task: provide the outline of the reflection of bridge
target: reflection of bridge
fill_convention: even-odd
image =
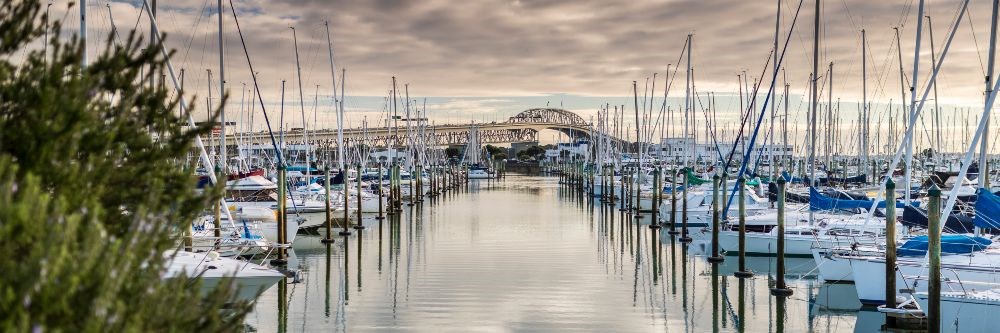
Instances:
[[[433,146],[462,145],[467,143],[470,126],[477,126],[480,138],[479,143],[508,143],[537,142],[541,130],[557,130],[571,137],[590,137],[593,130],[591,125],[578,115],[566,110],[550,108],[536,108],[524,111],[508,119],[508,121],[477,124],[473,125],[467,124],[427,125],[422,131],[428,145]],[[346,146],[361,144],[376,147],[407,146],[409,142],[419,139],[421,133],[407,134],[405,120],[399,122],[399,127],[385,127],[362,129],[343,129]],[[320,147],[332,147],[337,145],[337,129],[322,129],[309,132],[309,140]],[[292,141],[301,140],[302,134],[300,130],[285,132],[286,140]],[[265,131],[250,134],[255,139],[266,139],[268,135]],[[414,133],[418,131],[418,124],[411,124]]]

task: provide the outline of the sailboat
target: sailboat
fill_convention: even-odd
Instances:
[[[468,166],[467,177],[469,179],[490,179],[494,177],[487,166],[482,165],[481,158],[482,153],[479,140],[479,135],[478,126],[472,124],[469,128],[468,140],[465,151],[464,158],[464,163]]]

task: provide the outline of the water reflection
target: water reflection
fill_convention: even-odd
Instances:
[[[773,258],[749,257],[746,264],[757,276],[743,280],[732,276],[739,266],[734,256],[715,266],[707,262],[703,243],[684,244],[664,229],[648,228],[656,216],[650,213],[638,218],[577,189],[558,184],[555,178],[509,176],[506,180],[473,183],[466,189],[448,191],[378,220],[368,215],[363,221],[368,228],[337,238],[335,244],[322,244],[317,236],[298,236],[293,251],[303,275],[301,284],[285,281],[263,294],[246,324],[261,332],[295,332],[399,329],[404,330],[513,331],[525,330],[546,331],[582,330],[591,331],[777,332],[877,330],[882,318],[878,313],[859,311],[853,285],[830,285],[817,282],[812,259],[787,258],[786,277],[796,296],[783,300],[770,297],[768,287],[773,284]],[[323,295],[322,302],[308,295]]]

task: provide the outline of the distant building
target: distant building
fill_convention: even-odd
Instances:
[[[383,150],[373,151],[369,154],[369,161],[376,163],[400,163],[405,164],[407,159],[408,153],[405,149],[394,149],[387,149]]]
[[[587,140],[581,139],[571,143],[558,143],[554,149],[549,149],[545,151],[545,159],[550,162],[555,162],[569,160],[576,160],[584,158],[590,154],[590,142]]]
[[[660,145],[655,145],[650,153],[662,159],[682,161],[686,158],[690,161],[713,162],[728,158],[733,151],[734,146],[730,143],[695,143],[692,138],[662,138]],[[794,153],[792,145],[759,145],[751,155],[751,159],[755,161],[759,160],[761,164],[769,164],[772,156],[776,160],[786,160],[792,158]],[[742,160],[745,153],[742,146],[737,146],[737,151],[733,156],[733,160],[738,162]]]

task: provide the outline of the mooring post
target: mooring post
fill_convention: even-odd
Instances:
[[[778,189],[777,200],[777,240],[776,249],[777,253],[776,268],[776,282],[775,287],[770,290],[771,295],[779,297],[788,297],[794,292],[786,286],[785,279],[785,269],[784,265],[785,257],[784,249],[785,231],[785,201],[786,185],[783,177],[778,179],[777,184]]]
[[[897,306],[896,301],[896,280],[895,276],[896,260],[896,236],[895,224],[896,220],[895,193],[895,184],[890,177],[886,183],[886,191],[885,195],[886,209],[885,213],[886,217],[886,233],[885,284],[885,308],[894,308]],[[886,328],[894,328],[896,325],[896,321],[894,316],[886,316]]]
[[[416,175],[416,168],[410,168],[410,173],[411,177],[409,181],[409,201],[407,206],[414,206],[416,202],[416,187],[418,184],[419,175]]]
[[[713,193],[712,216],[712,242],[711,246],[712,252],[712,256],[708,258],[708,261],[712,263],[720,263],[724,261],[724,258],[719,253],[719,240],[720,216],[719,205],[720,183],[721,177],[717,174],[713,176]]]
[[[347,171],[347,167],[343,165],[340,171],[343,181],[343,204],[344,212],[343,217],[342,230],[338,234],[342,236],[347,236],[353,234],[349,229],[349,190],[348,192],[349,187]]]
[[[642,171],[641,167],[637,166],[635,173],[635,182],[634,186],[635,190],[635,218],[642,218],[641,210],[642,212],[641,197],[641,191]]]
[[[278,244],[276,245],[277,249],[277,258],[270,261],[272,265],[283,265],[287,263],[285,256],[285,249],[286,211],[287,200],[285,191],[286,181],[286,170],[284,165],[279,165],[277,169],[278,173],[278,207],[277,218],[278,226],[277,231]]]
[[[416,165],[416,188],[418,189],[415,198],[417,203],[423,202],[424,191],[423,190],[423,165]]]
[[[688,176],[689,174],[685,168],[684,173],[684,182],[682,196],[682,225],[681,230],[682,236],[679,240],[683,243],[688,243],[692,241],[692,239],[688,233],[688,195],[687,196],[689,181]]]
[[[378,216],[375,218],[380,221],[384,220],[383,207],[383,202],[385,198],[384,194],[383,179],[383,167],[381,163],[379,163],[378,168],[378,188],[377,192],[378,196]]]
[[[357,184],[356,188],[357,192],[356,198],[357,196],[356,216],[357,220],[355,226],[354,224],[354,229],[360,230],[365,229],[365,227],[362,222],[362,181],[361,176],[362,172],[362,168],[361,164],[356,165],[357,176],[356,180]]]
[[[941,230],[940,226],[941,206],[941,190],[935,184],[928,191],[928,253],[929,261],[928,308],[926,314],[928,332],[933,333],[940,332],[941,328],[941,309],[940,305],[941,299]]]
[[[630,201],[630,197],[626,196],[626,188],[628,183],[626,170],[623,168],[621,174],[620,194],[620,198],[621,206],[619,207],[619,211],[624,211],[627,209],[627,205]]]
[[[734,276],[741,278],[748,278],[755,275],[746,268],[745,247],[746,225],[745,189],[745,179],[742,175],[737,178],[738,186],[738,221],[739,225],[738,238],[738,252],[739,256],[738,261],[738,271],[734,273]]]
[[[608,201],[611,206],[613,206],[615,201],[615,188],[614,179],[616,172],[613,163],[610,167],[609,184],[608,197]]]
[[[653,196],[651,204],[652,206],[653,214],[651,223],[649,227],[652,229],[657,229],[661,228],[659,221],[659,215],[658,217],[660,203],[662,194],[661,174],[659,166],[655,166],[653,172],[654,177],[653,182]]]
[[[676,235],[680,233],[676,229],[677,223],[676,219],[677,211],[677,199],[676,195],[677,187],[677,171],[675,166],[671,166],[671,198],[670,225],[670,229],[668,233],[671,235]]]
[[[325,229],[325,238],[321,239],[321,242],[325,244],[333,243],[335,241],[332,237],[332,218],[331,195],[330,184],[331,182],[329,165],[324,162],[324,172],[325,176],[324,180],[325,202],[325,221],[324,225]]]

